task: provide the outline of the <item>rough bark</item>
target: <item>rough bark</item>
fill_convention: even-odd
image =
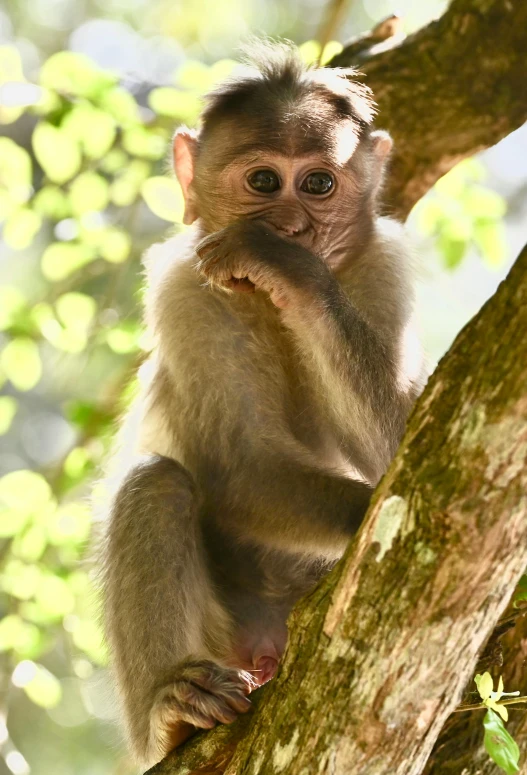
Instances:
[[[527,3],[523,0],[455,0],[441,18],[406,39],[402,44],[371,56],[360,62],[360,68],[379,105],[378,125],[389,130],[395,141],[395,154],[387,188],[388,202],[399,217],[405,217],[415,202],[444,174],[461,159],[493,145],[527,120]],[[341,66],[357,63],[357,49],[353,43],[330,63]]]
[[[481,712],[450,715],[474,674],[476,661],[527,563],[527,400],[525,389],[527,374],[527,248],[494,298],[463,331],[435,373],[412,416],[405,439],[388,474],[381,483],[361,533],[335,571],[293,612],[289,646],[278,678],[255,696],[255,710],[232,725],[199,735],[150,771],[151,775],[202,773],[264,773],[354,775],[496,775],[498,771],[481,747]],[[380,105],[379,123],[393,134],[397,149],[388,186],[391,209],[404,216],[428,188],[457,161],[497,142],[527,119],[527,4],[520,0],[455,0],[444,17],[392,49],[367,57],[360,66]],[[527,690],[524,664],[527,653],[527,623],[523,621],[503,637],[505,688]],[[527,713],[516,710],[509,723],[527,754]],[[348,64],[357,51],[352,45],[332,64]]]
[[[527,564],[527,338],[527,247],[498,291],[460,335],[436,371],[412,415],[401,448],[379,488],[362,529],[340,566],[293,612],[289,645],[278,678],[266,688],[257,710],[241,722],[200,737],[150,771],[153,775],[198,772],[252,773],[333,773],[337,775],[417,775],[421,773],[444,723],[459,702],[463,689],[472,678],[477,658]]]

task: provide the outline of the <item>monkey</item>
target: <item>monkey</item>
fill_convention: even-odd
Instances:
[[[397,450],[411,406],[423,387],[425,371],[415,324],[411,253],[402,225],[379,215],[379,194],[392,143],[389,133],[374,128],[374,99],[352,70],[306,67],[292,44],[266,42],[253,48],[249,65],[207,95],[198,130],[178,129],[173,142],[174,168],[183,193],[187,229],[146,252],[145,320],[154,340],[149,360],[141,369],[139,394],[123,423],[108,481],[111,495],[102,553],[102,569],[105,625],[131,747],[138,762],[149,767],[195,732],[233,721],[252,706],[248,695],[275,675],[287,641],[287,618],[294,604],[334,566],[361,525],[373,491]]]

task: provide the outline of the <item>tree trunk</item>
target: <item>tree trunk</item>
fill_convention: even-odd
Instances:
[[[439,366],[411,416],[403,443],[390,469],[379,486],[362,529],[341,563],[292,614],[288,647],[278,677],[255,695],[255,710],[231,725],[200,734],[148,772],[154,775],[202,773],[308,775],[315,773],[338,775],[440,775],[494,775],[498,772],[481,747],[481,711],[451,715],[473,677],[477,660],[527,564],[527,335],[527,248],[497,293],[460,335]],[[392,207],[404,215],[434,181],[460,159],[494,143],[527,119],[527,4],[522,0],[455,0],[443,18],[398,46],[368,59],[360,65],[380,104],[380,125],[393,132],[398,149],[389,186]],[[505,688],[527,690],[523,661],[527,653],[527,626],[524,620],[504,636]],[[526,712],[516,711],[508,724],[527,749]],[[346,49],[336,63],[346,64]]]

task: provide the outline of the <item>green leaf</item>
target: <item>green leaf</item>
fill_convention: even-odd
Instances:
[[[69,243],[53,243],[47,247],[43,254],[41,266],[44,276],[49,280],[54,282],[63,280],[85,265],[91,262],[96,256],[95,251],[90,247],[84,244],[71,242]]]
[[[15,685],[23,689],[26,694],[32,702],[44,708],[50,708],[54,707],[59,703],[62,696],[62,691],[60,681],[49,671],[41,665],[39,665],[29,660],[24,660],[18,664],[13,672],[12,681]]]
[[[47,88],[77,96],[88,97],[97,97],[114,87],[117,77],[97,67],[87,56],[69,51],[61,51],[51,56],[43,65],[40,72],[40,83]]]
[[[456,240],[450,239],[444,232],[440,236],[438,244],[444,260],[445,266],[449,269],[453,269],[459,265],[466,251],[467,246],[467,242],[462,240]]]
[[[103,230],[99,244],[99,249],[102,257],[107,261],[111,263],[122,263],[128,258],[132,245],[130,235],[125,231],[115,227],[109,227]]]
[[[40,559],[46,548],[47,544],[46,533],[42,525],[32,525],[21,534],[16,537],[12,545],[12,553],[16,556],[28,562],[34,562]]]
[[[70,544],[75,545],[82,544],[89,538],[91,523],[91,513],[90,509],[87,505],[80,503],[69,503],[60,507],[48,521],[47,527],[48,537],[51,544],[58,546]]]
[[[18,406],[16,399],[10,396],[0,396],[0,435],[7,433],[17,412]]]
[[[57,576],[49,574],[42,577],[35,594],[35,600],[42,612],[52,620],[60,619],[65,615],[71,613],[75,605],[75,598],[66,581]]]
[[[34,649],[40,639],[40,634],[38,628],[34,625],[24,621],[21,617],[15,614],[10,614],[0,619],[0,652],[4,652],[10,650],[15,650],[19,652],[26,652]]]
[[[523,575],[520,579],[516,591],[514,598],[514,607],[518,607],[516,604],[523,601],[527,601],[527,575]]]
[[[466,212],[475,219],[499,219],[503,218],[507,210],[507,204],[505,198],[496,192],[480,186],[472,185],[466,191],[463,197],[463,205]]]
[[[27,600],[33,597],[41,581],[41,573],[37,566],[24,563],[19,560],[13,559],[7,563],[2,576],[1,583],[2,589],[10,595],[21,600]]]
[[[97,305],[94,299],[89,295],[76,292],[70,292],[60,296],[57,300],[55,304],[58,316],[65,327],[78,327],[83,330],[87,329],[91,324],[97,311]]]
[[[78,141],[84,153],[88,158],[96,160],[100,159],[108,153],[114,142],[117,130],[115,119],[107,113],[86,103],[75,106],[62,122],[62,128]]]
[[[73,641],[77,647],[81,649],[90,659],[99,664],[105,664],[107,659],[107,655],[100,627],[91,619],[81,620],[73,631],[72,636]]]
[[[0,503],[7,509],[29,516],[36,514],[44,515],[53,499],[51,488],[43,476],[33,471],[22,469],[5,474],[0,480]],[[3,521],[0,528],[2,536],[13,535],[13,532],[5,532]]]
[[[14,324],[17,318],[27,305],[26,299],[20,290],[12,286],[0,286],[0,331],[5,330]]]
[[[485,749],[491,758],[506,775],[512,775],[520,771],[518,765],[520,753],[518,746],[510,734],[506,730],[502,720],[496,713],[489,709],[484,718],[483,723],[485,730],[484,741]]]
[[[98,211],[102,210],[107,206],[109,199],[109,185],[105,178],[92,171],[88,171],[81,174],[71,183],[69,192],[71,204],[74,214],[78,216],[91,211]]]
[[[30,246],[34,238],[40,229],[42,224],[42,220],[41,215],[26,207],[18,209],[11,213],[5,224],[3,234],[4,239],[9,246],[17,250],[22,250]]]
[[[80,169],[82,159],[78,142],[65,131],[45,122],[41,122],[36,127],[32,136],[32,143],[36,158],[47,176],[52,182],[63,183],[71,179]]]
[[[115,352],[119,354],[127,354],[139,350],[139,340],[142,333],[142,329],[137,322],[126,321],[109,330],[106,335],[106,340],[110,348]]]
[[[139,109],[137,103],[132,95],[124,89],[120,87],[115,87],[104,92],[98,101],[100,107],[122,125],[126,126],[139,123],[140,119]]]
[[[25,80],[23,73],[22,62],[19,52],[15,46],[10,45],[0,46],[0,84],[12,84],[17,83],[22,85]],[[5,100],[0,99],[0,123],[7,124],[17,120],[23,112],[23,107],[7,105]]]
[[[153,111],[159,115],[168,116],[188,124],[194,124],[199,115],[202,103],[201,99],[195,94],[168,87],[159,87],[151,91],[148,97],[149,104]]]
[[[172,222],[181,222],[183,216],[184,206],[184,202],[182,192],[178,182],[173,179],[159,176],[150,178],[144,182],[141,188],[142,195],[149,208],[159,217]]]
[[[6,376],[18,391],[29,391],[37,385],[42,375],[42,364],[37,344],[31,339],[27,337],[17,337],[9,341],[0,355],[0,365]]]
[[[22,204],[28,200],[31,194],[32,172],[32,165],[31,158],[26,150],[17,145],[14,141],[6,137],[0,137],[0,185],[6,188],[9,193],[12,200],[18,204]]]
[[[124,131],[122,139],[122,143],[125,150],[129,153],[135,156],[156,160],[162,158],[166,150],[166,138],[143,127],[139,126],[134,126]]]
[[[507,245],[504,224],[498,221],[479,221],[475,223],[474,236],[474,240],[480,251],[484,259],[489,265],[494,267],[502,265],[507,256]]]
[[[68,197],[65,192],[58,187],[53,185],[48,185],[40,189],[33,198],[32,203],[34,211],[39,213],[43,216],[57,221],[61,220],[71,214],[71,208]]]

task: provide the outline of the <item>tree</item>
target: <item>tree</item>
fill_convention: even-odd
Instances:
[[[150,771],[151,775],[174,775],[187,772],[308,774],[317,772],[353,775],[413,775],[451,772],[460,775],[493,775],[499,771],[482,748],[481,711],[453,715],[465,690],[471,691],[478,656],[489,658],[508,625],[491,635],[527,563],[527,357],[527,247],[500,289],[460,335],[435,372],[412,415],[399,452],[377,490],[361,532],[335,570],[295,610],[290,622],[290,642],[278,677],[257,694],[255,711],[232,725],[199,735]],[[496,142],[527,119],[526,79],[527,7],[521,0],[455,0],[444,16],[406,41],[361,61],[361,68],[380,105],[379,124],[391,130],[398,149],[388,186],[390,205],[403,216],[437,179],[463,158]],[[505,676],[526,694],[527,676],[522,668],[527,628],[521,619],[505,636]],[[489,732],[505,772],[518,771],[498,730]],[[527,714],[519,713],[513,727],[523,753],[527,751]],[[349,64],[360,47],[356,41],[335,58],[333,64]],[[509,609],[508,623],[519,618]]]

